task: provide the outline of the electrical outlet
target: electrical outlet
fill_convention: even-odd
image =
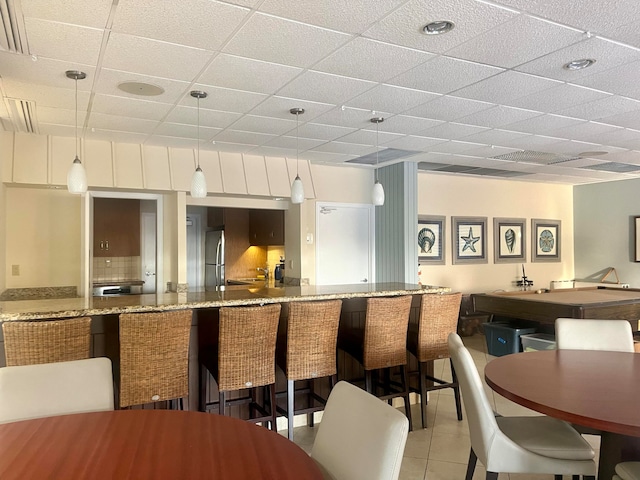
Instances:
[[[20,274],[20,266],[18,265],[12,265],[12,276],[19,276]]]

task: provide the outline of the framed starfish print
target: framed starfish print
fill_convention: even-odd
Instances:
[[[487,258],[487,217],[452,217],[453,264],[488,263]]]

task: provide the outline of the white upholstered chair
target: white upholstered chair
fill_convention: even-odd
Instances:
[[[349,383],[342,381],[336,384],[329,396],[312,450],[311,455],[323,472],[325,479],[338,480],[394,480],[398,479],[408,432],[408,421],[405,415],[369,393]]]
[[[640,462],[623,462],[616,465],[615,469],[616,475],[613,476],[613,480],[640,480]]]
[[[0,423],[4,423],[35,418],[85,412],[113,410],[114,406],[113,381],[111,362],[108,358],[92,358],[81,360],[31,365],[4,367],[0,369]]]
[[[471,480],[478,459],[486,466],[486,480],[497,480],[499,473],[554,474],[556,479],[562,479],[562,474],[579,475],[594,479],[596,474],[595,453],[591,447],[568,423],[546,416],[504,417],[496,417],[488,401],[480,377],[470,354],[457,334],[451,333],[448,339],[449,348],[454,367],[457,373],[470,432],[471,449],[467,471],[466,480]]]
[[[613,320],[558,318],[555,323],[556,341],[557,349],[588,350],[596,350],[634,352],[634,346],[632,329],[630,323],[625,320]]]

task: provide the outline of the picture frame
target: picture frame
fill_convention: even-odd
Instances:
[[[561,262],[561,220],[539,219],[532,219],[532,243],[531,247],[532,253],[532,262]]]
[[[445,226],[446,216],[419,215],[417,229],[418,259],[418,264],[445,265]]]
[[[493,218],[494,259],[494,263],[522,263],[526,262],[526,219],[520,218]]]
[[[640,216],[635,216],[634,219],[634,262],[640,262]]]
[[[473,264],[488,263],[487,256],[487,217],[452,217],[452,236],[453,258],[453,264]]]

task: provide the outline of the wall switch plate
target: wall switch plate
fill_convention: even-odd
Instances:
[[[309,244],[313,244],[313,234],[311,233],[307,233],[306,236],[306,243]]]
[[[12,265],[12,276],[19,276],[20,274],[20,266],[18,265]]]

